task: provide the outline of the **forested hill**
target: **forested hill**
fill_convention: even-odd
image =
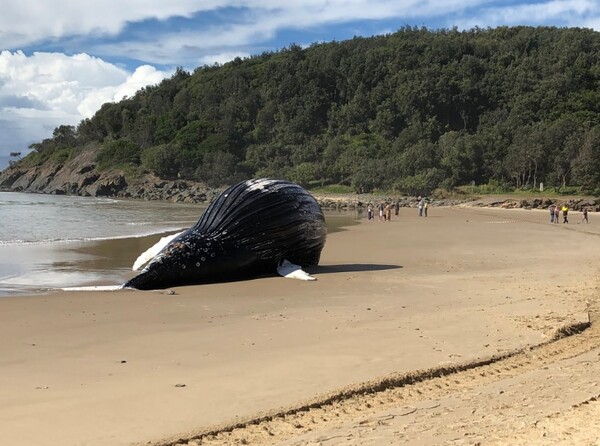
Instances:
[[[506,27],[465,31],[404,28],[390,35],[314,45],[306,49],[293,45],[278,52],[233,61],[222,66],[202,67],[190,73],[180,69],[170,78],[117,103],[107,103],[90,119],[83,120],[77,127],[62,126],[55,129],[53,137],[31,146],[36,150],[21,162],[22,167],[44,162],[64,162],[97,141],[102,145],[97,159],[99,168],[124,167],[132,176],[148,170],[166,179],[178,178],[204,181],[212,185],[229,184],[241,178],[264,176],[290,179],[305,185],[343,184],[363,193],[378,189],[423,193],[438,187],[451,188],[458,185],[491,183],[520,188],[537,188],[540,182],[550,186],[577,185],[589,191],[600,191],[600,33],[585,29]]]

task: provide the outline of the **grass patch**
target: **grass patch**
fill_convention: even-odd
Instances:
[[[355,189],[350,186],[341,185],[337,184],[315,188],[310,190],[315,193],[320,193],[341,194],[355,194]]]

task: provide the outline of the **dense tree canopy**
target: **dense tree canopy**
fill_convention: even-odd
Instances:
[[[343,184],[365,192],[380,189],[425,192],[437,187],[451,188],[463,184],[492,182],[518,188],[537,188],[540,182],[557,187],[575,184],[590,190],[600,190],[600,33],[585,29],[515,27],[437,31],[406,27],[390,35],[300,47],[295,44],[278,52],[196,69],[192,74],[180,69],[170,78],[117,103],[105,103],[94,116],[81,122],[76,128],[61,125],[50,138],[32,146],[35,160],[42,161],[58,151],[66,155],[94,140],[104,145],[99,157],[101,166],[125,164],[166,177],[197,179],[218,185],[253,176],[283,177],[304,184]]]

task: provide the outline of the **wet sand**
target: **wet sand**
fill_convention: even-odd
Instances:
[[[0,444],[39,445],[103,445],[156,444],[176,438],[192,438],[214,428],[299,406],[312,399],[382,377],[467,363],[549,341],[559,327],[588,321],[589,310],[597,304],[600,257],[597,242],[600,229],[591,213],[589,225],[579,224],[578,212],[570,216],[571,225],[549,225],[546,212],[455,207],[430,210],[429,218],[418,218],[415,209],[404,209],[391,222],[365,221],[329,236],[320,265],[311,270],[318,282],[302,282],[273,277],[241,282],[176,288],[157,292],[64,293],[0,298],[0,421]],[[480,377],[461,404],[460,385],[449,380],[447,395],[422,392],[424,398],[404,401],[375,413],[384,417],[414,408],[433,415],[410,424],[421,436],[399,436],[402,427],[363,421],[361,408],[338,413],[335,425],[319,419],[276,433],[252,437],[243,428],[213,444],[440,444],[464,433],[461,428],[475,403],[490,414],[504,403],[497,395],[511,395]],[[528,406],[515,399],[540,385],[559,402],[563,394],[545,378],[526,380],[521,373],[524,385],[511,401],[516,408]],[[487,424],[479,427],[497,441],[518,444],[515,427]],[[563,406],[553,406],[556,413],[592,397],[595,388],[566,380],[576,391]],[[446,408],[455,418],[432,414],[433,406]],[[584,384],[586,368],[581,366],[576,377]],[[593,355],[594,340],[583,354]],[[492,385],[493,390],[484,396],[483,385]],[[447,436],[426,436],[424,432],[439,432]],[[547,371],[560,370],[546,363]]]
[[[51,291],[57,288],[96,285],[110,285],[121,284],[134,275],[131,268],[138,255],[157,242],[163,236],[184,230],[182,228],[178,230],[135,237],[125,236],[113,239],[105,239],[90,241],[76,241],[49,243],[13,244],[0,245],[0,299],[6,295],[36,294]],[[355,211],[325,211],[329,233],[334,233],[343,228],[356,224],[358,216]]]
[[[163,234],[147,236],[93,241],[30,244],[22,245],[0,245],[0,258],[8,260],[3,263],[3,272],[7,277],[0,282],[0,300],[6,295],[36,294],[51,291],[56,288],[75,286],[122,283],[125,278],[131,275],[131,266],[139,253],[158,241]]]

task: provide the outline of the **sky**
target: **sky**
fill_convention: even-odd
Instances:
[[[305,46],[315,43],[392,33],[404,26],[469,29],[519,25],[591,28],[600,32],[600,0],[214,0],[96,0],[89,2],[78,0],[2,0],[0,19],[0,169],[6,166],[10,152],[27,153],[30,144],[52,136],[53,130],[60,125],[77,125],[82,119],[91,117],[104,102],[116,102],[145,86],[156,84],[180,67],[191,72],[199,66],[225,63],[235,58],[276,51],[294,44]]]

